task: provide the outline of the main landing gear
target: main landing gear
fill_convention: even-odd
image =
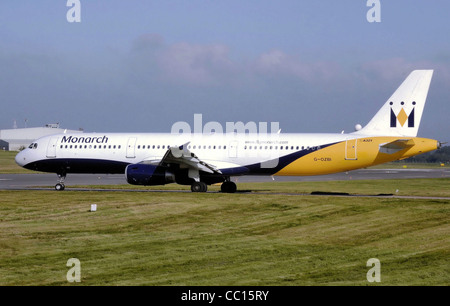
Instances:
[[[231,181],[225,181],[221,186],[221,192],[226,193],[235,193],[237,189],[237,187],[235,183]],[[191,191],[194,192],[206,192],[207,190],[207,184],[203,182],[199,181],[200,182],[193,182],[191,186]]]
[[[237,187],[235,183],[231,181],[225,181],[221,186],[221,192],[226,193],[235,193],[237,189]]]
[[[191,187],[191,191],[194,192],[206,192],[207,190],[207,184],[203,182],[199,181],[200,182],[196,182],[192,183]]]
[[[64,173],[57,173],[58,177],[58,182],[55,186],[55,190],[58,191],[63,191],[65,188],[64,182],[66,177],[66,174]]]

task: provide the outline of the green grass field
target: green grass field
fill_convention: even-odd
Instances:
[[[65,279],[70,267],[65,266],[69,258],[79,258],[81,265],[81,285],[377,285],[367,281],[366,274],[370,267],[366,267],[367,259],[378,258],[381,264],[381,285],[449,285],[450,225],[450,200],[403,199],[389,198],[309,196],[278,194],[286,188],[281,182],[269,185],[253,184],[248,186],[265,192],[231,194],[211,193],[204,194],[163,192],[151,193],[116,191],[0,191],[0,285],[74,285]],[[430,179],[416,184],[424,192],[450,182],[444,179]],[[94,202],[99,207],[96,212],[88,211]]]
[[[239,183],[240,194],[209,193],[205,194],[161,192],[105,191],[75,191],[76,186],[69,186],[65,192],[39,190],[0,191],[0,285],[292,285],[449,285],[450,225],[450,200],[364,197],[314,196],[307,195],[315,191],[370,195],[383,194],[450,197],[450,178],[397,180],[304,182]],[[26,173],[13,162],[15,153],[0,152],[0,173]],[[381,283],[369,283],[366,278],[367,262],[372,257],[381,261]],[[81,283],[69,283],[65,277],[70,268],[65,265],[71,257],[81,261]],[[148,188],[126,185],[122,186],[91,186],[87,188],[147,189],[172,190],[190,188],[176,185]],[[90,212],[90,204],[97,204],[98,211]],[[219,186],[211,186],[209,190],[218,192]]]
[[[28,170],[21,167],[16,164],[14,159],[18,152],[12,151],[4,151],[0,150],[0,174],[17,173],[33,173],[33,171]]]
[[[449,178],[436,178],[434,179],[397,179],[375,180],[358,180],[336,181],[313,181],[279,182],[245,183],[238,182],[238,193],[250,193],[269,194],[273,195],[277,193],[281,196],[286,195],[308,195],[312,193],[331,193],[355,195],[365,195],[369,196],[384,195],[407,196],[434,197],[450,197]],[[108,189],[121,190],[144,191],[148,190],[161,191],[173,191],[175,190],[190,191],[190,186],[172,184],[161,186],[137,186],[126,184],[122,185],[79,185],[67,186],[67,190],[85,189],[96,190]],[[220,192],[220,185],[212,185],[208,187],[208,191],[215,192]],[[424,188],[424,186],[429,186],[429,188]]]

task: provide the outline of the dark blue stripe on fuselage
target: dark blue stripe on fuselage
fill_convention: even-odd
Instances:
[[[130,163],[116,161],[96,159],[66,159],[56,158],[54,159],[46,159],[30,163],[24,166],[24,168],[37,171],[56,173],[105,173],[112,174],[125,173],[125,169]],[[299,151],[262,163],[257,163],[241,167],[225,169],[222,171],[224,176],[243,175],[270,175],[276,173],[297,159],[316,151],[334,144],[333,143]]]
[[[300,158],[314,152],[332,145],[337,143],[328,144],[314,147],[313,147],[299,151],[294,152],[290,154],[283,156],[277,159],[273,159],[267,162],[262,163],[258,163],[246,166],[249,170],[249,174],[261,175],[265,174],[266,175],[270,175],[274,174],[278,172],[291,163]]]
[[[50,159],[42,160],[30,163],[24,166],[24,168],[37,171],[57,173],[106,173],[111,174],[124,173],[126,167],[129,163],[108,160],[92,159],[60,159],[56,158],[54,159]]]

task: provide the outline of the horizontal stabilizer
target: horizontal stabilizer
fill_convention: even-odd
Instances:
[[[413,139],[399,139],[389,143],[381,144],[379,147],[379,152],[387,154],[393,154],[405,149],[411,147],[415,144]]]

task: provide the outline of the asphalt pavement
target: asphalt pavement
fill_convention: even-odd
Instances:
[[[311,176],[247,176],[233,177],[232,180],[238,183],[243,182],[260,182],[281,181],[285,182],[298,181],[323,181],[346,180],[368,180],[391,179],[426,178],[450,178],[450,168],[435,168],[433,169],[363,169],[352,171],[327,175]],[[25,189],[39,187],[53,187],[57,182],[57,178],[56,174],[38,173],[31,173],[29,174],[0,174],[0,190],[17,189]],[[112,185],[127,184],[124,174],[68,174],[64,183],[68,187],[76,185]]]

